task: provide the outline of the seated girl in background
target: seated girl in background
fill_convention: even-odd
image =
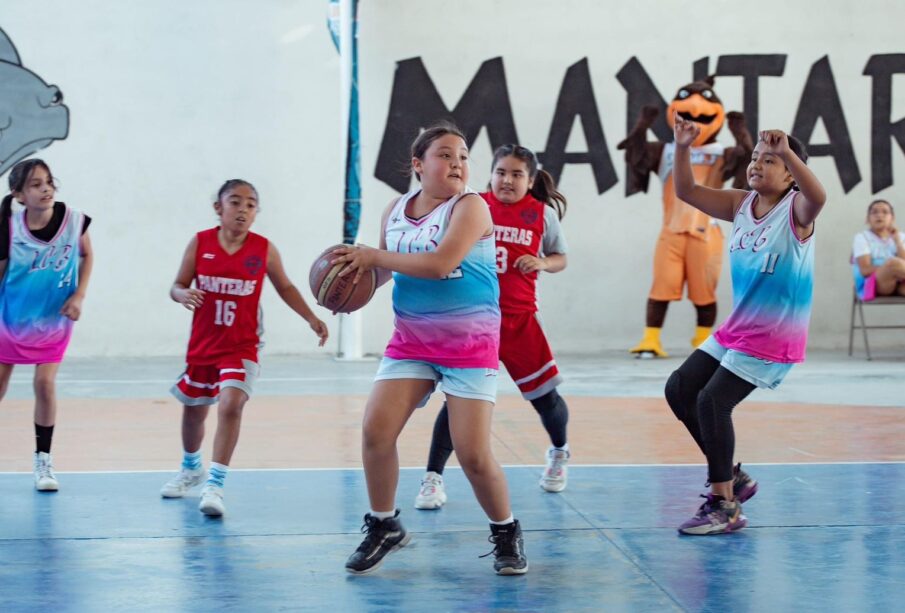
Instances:
[[[857,234],[854,238],[852,252],[853,271],[857,293],[860,299],[866,301],[873,300],[876,296],[905,295],[905,233],[897,231],[893,207],[887,200],[874,200],[868,207],[867,218],[868,229]]]

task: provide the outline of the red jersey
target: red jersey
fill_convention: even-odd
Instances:
[[[226,357],[246,358],[256,362],[262,324],[259,309],[260,297],[267,266],[268,240],[262,236],[249,232],[244,244],[236,253],[230,255],[220,246],[217,227],[198,233],[195,257],[195,287],[205,292],[204,301],[194,314],[186,361],[190,364],[213,364]]]
[[[537,271],[525,275],[514,267],[514,262],[523,255],[539,256],[545,227],[544,214],[545,204],[534,198],[529,194],[515,204],[504,204],[490,192],[481,194],[489,206],[495,231],[497,271],[500,288],[500,307],[502,312],[533,312],[537,311],[536,290]]]

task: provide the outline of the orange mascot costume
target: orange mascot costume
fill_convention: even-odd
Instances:
[[[682,299],[684,286],[697,311],[697,327],[691,342],[695,348],[709,336],[716,319],[716,288],[722,265],[723,239],[721,230],[714,220],[676,197],[672,177],[674,143],[646,142],[646,134],[659,113],[655,107],[645,106],[635,127],[617,147],[624,150],[631,184],[634,188],[647,192],[649,173],[656,172],[662,181],[664,217],[654,256],[654,278],[647,305],[646,326],[642,340],[630,351],[638,357],[668,357],[661,344],[660,334],[669,302]],[[730,112],[727,117],[721,102],[713,90],[713,76],[703,81],[696,81],[680,88],[668,107],[666,121],[673,128],[675,114],[699,124],[702,130],[691,149],[692,170],[697,183],[720,189],[727,179],[734,178],[734,187],[746,187],[745,171],[753,148],[753,142],[740,112]],[[734,147],[726,147],[716,142],[716,137],[726,119],[736,142]]]

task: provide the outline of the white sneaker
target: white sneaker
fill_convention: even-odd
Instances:
[[[206,477],[204,469],[191,470],[182,468],[178,474],[161,488],[161,496],[164,498],[180,498],[187,494],[190,489],[200,484]]]
[[[558,449],[551,447],[547,453],[547,464],[539,483],[542,488],[549,492],[561,492],[566,488],[567,482],[567,467],[570,456],[570,452],[566,450]]]
[[[415,500],[415,508],[425,510],[438,509],[444,505],[447,500],[442,475],[429,471],[425,475],[421,482],[421,488]]]
[[[199,510],[206,515],[217,517],[222,516],[225,512],[225,507],[223,501],[223,488],[213,485],[205,485],[201,492],[201,497],[199,506]]]
[[[36,452],[34,455],[34,470],[35,488],[39,491],[56,491],[60,488],[53,471],[52,458],[50,454],[43,452]]]

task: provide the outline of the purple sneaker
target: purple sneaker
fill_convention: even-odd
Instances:
[[[699,508],[694,517],[682,524],[679,528],[680,533],[690,535],[707,535],[733,532],[744,528],[747,524],[747,519],[742,513],[741,504],[737,501],[729,502],[719,496],[708,494],[703,496],[706,500]]]
[[[758,490],[758,486],[757,481],[751,478],[746,472],[741,469],[740,463],[733,468],[733,479],[732,483],[734,499],[740,503],[744,503],[756,494]]]

